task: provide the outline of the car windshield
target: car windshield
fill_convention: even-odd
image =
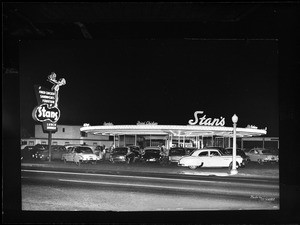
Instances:
[[[160,150],[154,149],[149,149],[145,150],[145,153],[151,154],[151,153],[155,154],[159,154],[160,152]]]
[[[114,149],[113,153],[123,154],[127,154],[128,150],[127,148],[117,148],[115,149]]]
[[[185,150],[183,149],[170,149],[169,154],[170,155],[177,155],[181,156],[185,155]]]
[[[77,147],[75,150],[76,153],[91,154],[94,152],[88,147]]]

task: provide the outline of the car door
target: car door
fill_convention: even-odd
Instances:
[[[197,155],[199,156],[195,157],[193,161],[195,161],[192,163],[196,165],[199,166],[203,163],[204,168],[205,166],[209,166],[209,151],[204,150],[206,151],[202,151]]]
[[[209,162],[211,167],[227,167],[230,163],[232,159],[232,157],[228,156],[223,156],[216,150],[210,150],[210,151],[209,155],[210,153]]]
[[[259,154],[257,150],[253,149],[254,150],[250,150],[249,155],[251,161],[257,161],[258,157],[259,159]]]
[[[75,161],[73,159],[75,154],[74,151],[75,151],[75,147],[71,147],[68,149],[69,151],[66,155],[66,160],[69,161]]]

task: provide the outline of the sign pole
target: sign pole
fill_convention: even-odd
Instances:
[[[49,155],[49,162],[51,162],[51,147],[52,137],[52,133],[53,132],[49,131],[48,136],[48,141]]]

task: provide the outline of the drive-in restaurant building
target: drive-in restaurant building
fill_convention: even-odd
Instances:
[[[188,147],[203,148],[206,144],[211,146],[216,145],[220,146],[220,141],[224,144],[227,138],[227,147],[230,146],[230,140],[233,136],[233,127],[225,127],[225,118],[221,117],[218,119],[207,118],[205,114],[202,118],[198,118],[198,115],[203,113],[203,111],[196,111],[194,114],[194,119],[189,121],[189,125],[159,125],[154,122],[140,122],[138,121],[136,125],[115,125],[111,123],[105,123],[102,125],[96,126],[92,126],[88,124],[83,124],[85,125],[79,129],[82,132],[90,133],[94,135],[102,135],[113,136],[113,142],[115,146],[125,146],[129,144],[140,145],[141,140],[145,140],[148,146],[159,145],[157,144],[163,145],[168,149],[174,145]],[[265,135],[267,132],[266,128],[264,129],[259,129],[255,126],[249,124],[246,128],[236,127],[236,138],[251,137]],[[206,141],[210,138],[210,142]],[[218,140],[218,144],[214,143]]]

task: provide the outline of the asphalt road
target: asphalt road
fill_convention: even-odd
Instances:
[[[107,164],[104,168],[105,162],[101,165],[84,165],[78,168],[72,164],[64,164],[57,162],[40,164],[32,163],[22,164],[22,210],[43,210],[84,211],[88,210],[97,211],[162,211],[170,210],[174,211],[211,210],[228,210],[279,209],[279,179],[254,176],[223,176],[219,169],[211,177],[194,171],[190,174],[184,170],[177,171],[173,166],[163,167],[154,164],[148,165],[115,165]]]

